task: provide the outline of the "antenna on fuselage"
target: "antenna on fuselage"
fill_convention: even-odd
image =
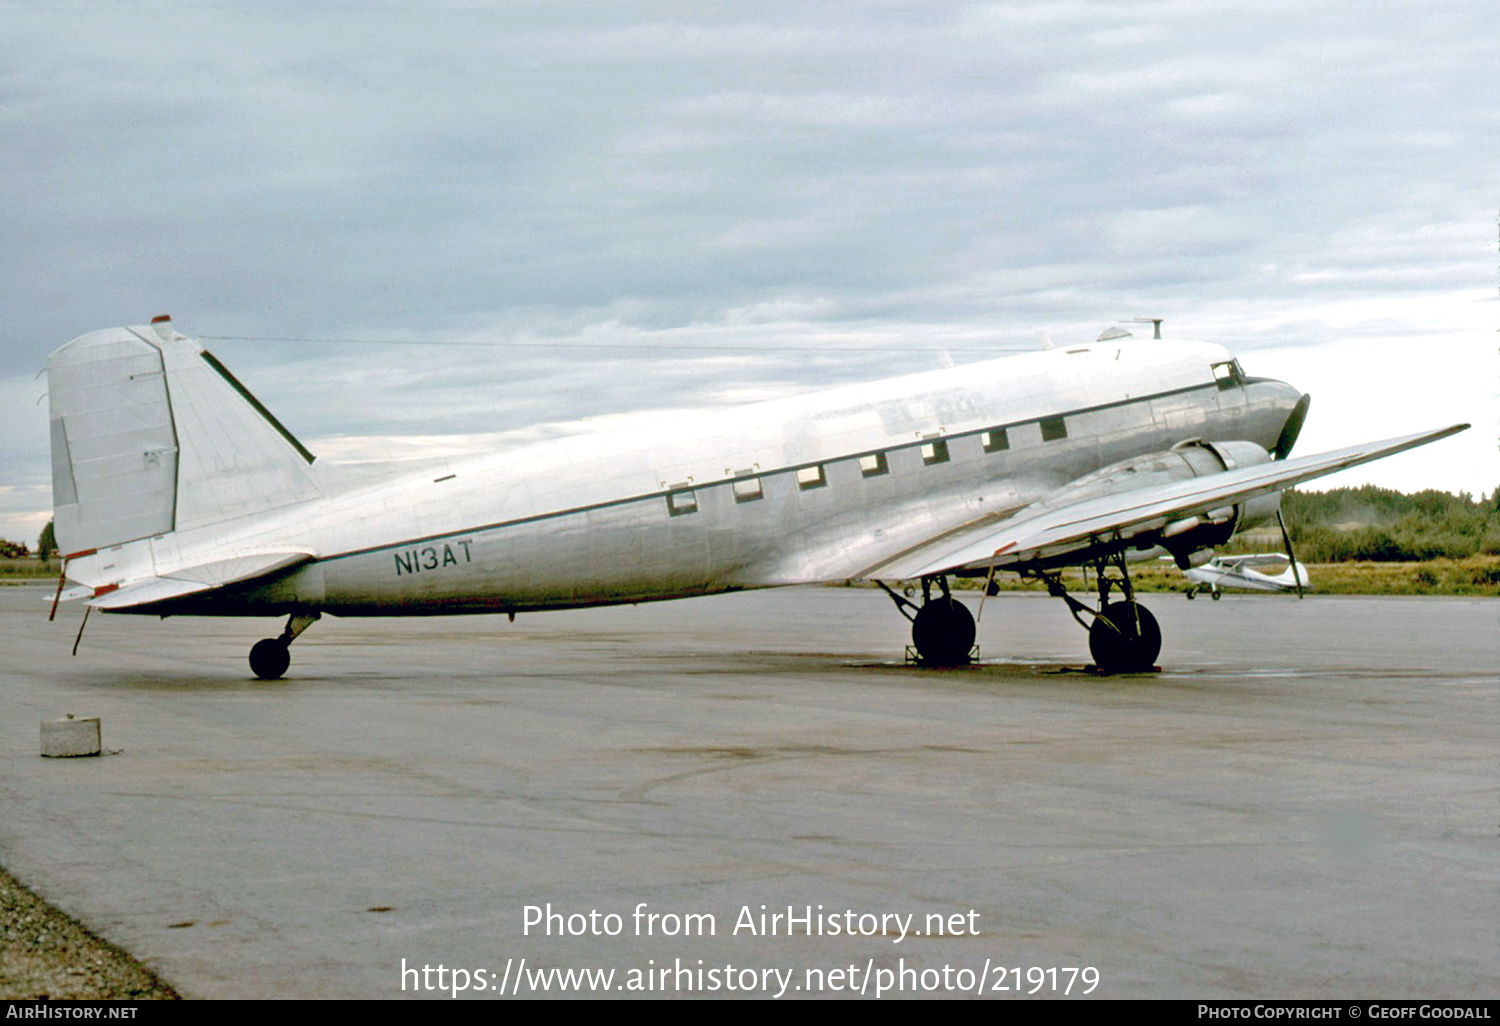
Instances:
[[[1158,340],[1162,339],[1161,328],[1164,318],[1139,317],[1130,319],[1128,323],[1152,324],[1154,330],[1153,339]]]

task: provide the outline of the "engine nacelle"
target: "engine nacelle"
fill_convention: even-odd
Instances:
[[[1270,462],[1270,454],[1257,443],[1246,441],[1210,442],[1196,439],[1179,443],[1170,450],[1137,457],[1107,466],[1065,485],[1036,504],[1037,508],[1054,509],[1091,499]],[[1183,570],[1203,561],[1203,552],[1219,547],[1240,530],[1275,518],[1280,509],[1280,493],[1275,492],[1240,503],[1226,506],[1169,523],[1161,532],[1141,536],[1135,543],[1136,549],[1149,550],[1159,546],[1169,552]]]
[[[1224,544],[1238,532],[1276,518],[1280,508],[1280,492],[1276,491],[1168,524],[1161,533],[1160,545],[1169,552],[1180,569],[1185,570],[1202,563],[1206,554]],[[1256,443],[1245,441],[1210,443],[1194,441],[1174,447],[1174,452],[1194,445],[1211,452],[1220,465],[1209,472],[1263,464],[1270,461],[1270,454]]]

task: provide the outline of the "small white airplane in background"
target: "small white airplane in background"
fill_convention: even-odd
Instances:
[[[1311,581],[1305,566],[1280,553],[1219,555],[1199,566],[1182,571],[1184,577],[1191,582],[1185,593],[1188,599],[1194,599],[1198,593],[1209,592],[1214,600],[1219,600],[1223,588],[1277,592],[1302,592],[1311,588]]]
[[[1087,344],[927,372],[694,416],[675,424],[568,437],[455,460],[393,463],[357,474],[319,462],[216,358],[159,316],[148,326],[106,329],[77,338],[48,357],[55,535],[66,557],[57,596],[106,611],[155,615],[286,616],[285,630],[250,649],[251,669],[272,680],[289,668],[289,644],[322,614],[375,616],[527,611],[641,602],[773,586],[864,580],[880,583],[912,623],[913,646],[926,666],[957,666],[972,660],[975,618],[949,591],[949,578],[1011,571],[1044,581],[1088,631],[1092,657],[1106,673],[1153,668],[1162,640],[1155,618],[1134,597],[1127,563],[1168,553],[1185,569],[1241,529],[1278,516],[1282,488],[1452,435],[1463,424],[1291,459],[1310,399],[1285,382],[1247,376],[1225,348],[1203,342],[1133,339],[1118,330]],[[1060,571],[1078,564],[1096,568],[1097,607],[1068,595]],[[920,581],[920,607],[886,585]]]

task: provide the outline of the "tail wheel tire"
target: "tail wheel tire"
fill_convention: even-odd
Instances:
[[[259,641],[251,649],[249,655],[249,664],[256,677],[263,680],[278,680],[286,671],[290,663],[289,645],[279,639],[270,638]]]
[[[919,609],[913,621],[912,636],[914,645],[923,664],[936,667],[953,667],[967,665],[970,661],[976,634],[975,621],[966,606],[951,597],[931,599]]]
[[[1108,673],[1139,673],[1153,669],[1161,647],[1161,632],[1155,617],[1143,606],[1130,600],[1107,604],[1097,615],[1089,631],[1090,651],[1099,669]]]

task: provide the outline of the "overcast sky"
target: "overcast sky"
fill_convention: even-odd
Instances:
[[[1038,330],[1074,342],[1132,315],[1165,316],[1169,333],[1229,344],[1250,373],[1282,377],[1315,395],[1299,454],[1468,419],[1468,434],[1328,481],[1489,492],[1498,486],[1497,216],[1500,212],[1500,6],[1477,2],[1030,3],[873,5],[830,3],[111,3],[0,3],[0,535],[33,542],[50,509],[43,368],[48,351],[86,331],[167,314],[216,353],[315,453],[344,457],[445,446],[547,422],[721,404],[1036,348]]]

